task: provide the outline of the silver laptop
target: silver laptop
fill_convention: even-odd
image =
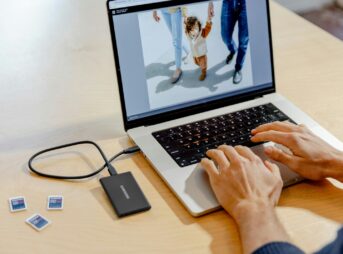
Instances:
[[[288,121],[305,124],[317,134],[334,146],[342,148],[342,144],[307,115],[286,99],[276,93],[274,73],[269,7],[267,0],[218,0],[213,1],[201,0],[114,0],[107,3],[124,125],[129,137],[139,146],[149,162],[181,202],[193,216],[199,216],[221,208],[209,185],[207,176],[199,163],[204,156],[207,150],[215,148],[222,144],[249,146],[265,160],[264,147],[276,145],[272,143],[254,145],[250,140],[250,130],[261,124],[276,121]],[[292,185],[302,180],[299,176],[280,164],[284,186]]]

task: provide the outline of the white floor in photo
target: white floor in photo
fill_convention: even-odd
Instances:
[[[252,71],[250,53],[250,46],[248,49],[244,66],[242,70],[243,76],[242,82],[238,85],[234,85],[232,80],[236,56],[233,60],[230,65],[226,65],[225,60],[229,52],[226,46],[221,39],[221,27],[220,23],[221,9],[221,1],[215,3],[215,16],[212,21],[213,25],[207,40],[208,54],[208,69],[206,81],[199,81],[198,79],[201,72],[198,66],[195,65],[192,56],[187,64],[182,64],[183,75],[181,80],[176,84],[171,84],[170,79],[175,69],[175,61],[171,35],[166,25],[160,12],[158,12],[161,18],[159,23],[155,22],[152,17],[152,12],[147,12],[139,15],[139,19],[143,51],[148,89],[149,99],[151,109],[156,109],[174,105],[234,91],[252,86],[253,82],[252,77]],[[189,6],[188,11],[188,15],[195,15],[201,20],[203,25],[206,23],[207,15],[207,3],[203,3]],[[237,29],[236,25],[234,36],[236,42],[238,42]],[[183,34],[185,45],[189,48],[187,40]]]

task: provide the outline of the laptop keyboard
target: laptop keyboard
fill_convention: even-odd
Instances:
[[[251,135],[251,130],[262,124],[278,121],[289,121],[294,122],[273,104],[267,104],[223,115],[179,126],[152,133],[154,137],[162,146],[180,167],[185,167],[199,162],[206,156],[206,152],[219,146],[224,144],[233,146],[240,145],[251,147],[259,144],[250,141]]]

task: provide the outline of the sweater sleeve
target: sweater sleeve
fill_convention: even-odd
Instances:
[[[259,248],[255,251],[254,250],[253,254],[304,254],[304,252],[297,247],[289,243],[285,242],[273,242],[268,244],[267,244]]]
[[[206,38],[209,34],[211,30],[212,26],[212,22],[207,22],[205,28],[202,29],[202,34],[200,35],[204,38]]]
[[[272,242],[261,247],[252,253],[255,254],[304,254],[304,252],[297,247],[289,243],[285,242]],[[338,233],[336,240],[331,243],[316,253],[317,254],[342,254],[343,252],[343,227]]]
[[[318,254],[339,254],[343,253],[343,227],[338,233],[336,240],[331,243],[330,244],[326,246],[322,249],[319,251],[315,253]]]

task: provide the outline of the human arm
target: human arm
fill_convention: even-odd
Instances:
[[[208,20],[205,26],[202,30],[201,35],[203,38],[207,38],[207,37],[211,31],[212,27],[212,23],[209,21]]]
[[[214,15],[213,9],[211,12],[210,4],[211,6],[212,4],[212,10],[213,8],[213,4],[211,1],[209,4],[209,8],[207,21],[205,26],[202,30],[202,34],[201,34],[203,38],[207,38],[207,37],[211,31],[212,27],[212,18]]]
[[[219,202],[228,213],[232,216],[238,227],[241,236],[244,253],[249,254],[261,247],[272,242],[290,242],[289,238],[277,217],[274,207],[278,202],[283,184],[281,178],[279,170],[277,166],[267,161],[264,162],[248,148],[239,146],[234,148],[227,146],[222,146],[215,150],[210,150],[207,154],[210,159],[202,159],[202,165],[208,174],[212,188]]]
[[[343,152],[336,149],[331,146],[311,132],[308,128],[302,125],[295,125],[288,122],[275,122],[269,124],[261,125],[251,132],[255,136],[251,137],[253,142],[260,142],[271,141],[282,145],[288,148],[292,153],[290,154],[274,147],[270,147],[266,148],[265,153],[272,159],[288,166],[289,168],[305,178],[313,180],[320,180],[329,177],[331,177],[343,182]]]

